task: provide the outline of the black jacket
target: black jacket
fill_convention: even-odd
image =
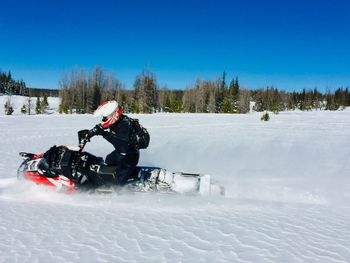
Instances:
[[[133,131],[132,123],[130,121],[126,116],[122,115],[121,119],[119,120],[109,128],[109,132],[106,131],[103,135],[103,137],[113,145],[117,151],[123,154],[127,154],[128,153],[137,151],[134,146],[131,140]]]

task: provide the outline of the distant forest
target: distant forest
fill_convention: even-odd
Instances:
[[[250,90],[241,88],[238,77],[227,81],[225,71],[219,79],[209,81],[197,80],[194,86],[185,90],[176,90],[158,86],[155,74],[149,70],[145,70],[136,77],[132,90],[126,89],[120,80],[113,75],[105,73],[101,67],[97,67],[89,74],[84,70],[74,70],[60,81],[61,113],[91,113],[104,101],[114,99],[120,102],[125,112],[130,113],[179,112],[200,113],[246,113],[250,111],[250,106],[252,101],[254,111],[270,111],[275,112],[298,109],[303,110],[337,110],[350,106],[350,97],[349,88],[339,88],[333,92],[321,93],[316,88],[309,90],[304,89],[300,92],[290,92],[280,91],[276,88],[270,87],[263,89]]]
[[[96,67],[89,73],[84,70],[74,70],[70,73],[65,75],[60,81],[60,90],[42,89],[36,89],[28,88],[23,80],[17,81],[13,80],[10,72],[6,73],[0,72],[0,93],[33,97],[59,96],[61,98],[60,113],[92,113],[103,101],[114,99],[120,103],[126,113],[182,112],[197,113],[248,113],[252,104],[254,112],[271,111],[277,113],[281,111],[300,109],[301,110],[337,110],[350,106],[350,95],[349,88],[340,87],[333,92],[321,93],[316,88],[309,90],[304,89],[300,92],[288,92],[279,90],[273,86],[255,90],[241,88],[238,77],[228,80],[225,72],[215,80],[197,80],[193,86],[184,90],[169,89],[158,85],[156,75],[149,70],[145,70],[135,78],[133,89],[128,89],[112,74],[108,74],[100,67]]]
[[[51,97],[57,97],[59,94],[59,90],[55,89],[43,89],[31,88],[27,87],[25,82],[22,80],[15,80],[13,79],[10,71],[8,73],[2,72],[0,69],[0,94],[17,95],[36,97],[41,97],[45,95]]]

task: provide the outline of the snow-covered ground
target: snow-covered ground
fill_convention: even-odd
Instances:
[[[13,115],[24,115],[21,113],[21,109],[23,105],[28,105],[28,97],[15,95],[11,96],[0,94],[0,116],[5,114],[5,109],[4,107],[5,103],[9,100],[14,110]],[[59,98],[55,97],[48,97],[49,109],[48,107],[47,114],[50,114],[57,113],[59,105]],[[35,97],[31,97],[31,114],[35,114],[36,100],[38,99]]]
[[[350,262],[350,110],[334,112],[291,112],[272,115],[269,122],[260,121],[261,113],[240,115],[188,114],[169,114],[135,115],[151,134],[150,148],[142,151],[140,164],[160,166],[175,171],[208,173],[212,175],[212,179],[226,187],[227,197],[214,196],[172,195],[161,194],[81,195],[69,196],[50,192],[16,181],[16,170],[21,161],[19,151],[42,152],[55,144],[77,145],[77,130],[93,127],[99,120],[90,115],[38,115],[24,116],[18,113],[12,116],[0,115],[0,262]],[[104,157],[113,147],[101,138],[93,138],[86,150]]]

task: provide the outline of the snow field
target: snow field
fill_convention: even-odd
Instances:
[[[0,226],[2,233],[1,249],[3,262],[48,262],[95,262],[131,262],[135,261],[156,262],[300,262],[347,262],[349,258],[349,234],[348,221],[349,209],[339,210],[317,205],[293,205],[289,204],[240,201],[225,199],[215,199],[190,196],[165,196],[161,195],[96,197],[97,196],[80,196],[73,200],[68,197],[60,198],[51,194],[40,193],[28,201],[8,198],[0,204],[8,205]]]
[[[24,115],[21,113],[21,109],[24,104],[28,106],[28,97],[21,96],[15,95],[9,97],[8,95],[0,95],[0,116],[5,114],[5,111],[4,106],[9,98],[14,111],[12,115]],[[49,109],[48,107],[47,113],[50,114],[57,113],[59,105],[59,98],[55,97],[48,97]],[[36,100],[38,99],[35,97],[31,97],[31,114],[35,114]]]
[[[77,145],[77,130],[94,127],[99,120],[90,115],[64,115],[0,116],[0,262],[350,262],[350,228],[348,223],[350,216],[350,161],[350,111],[323,112],[291,112],[272,115],[270,122],[260,122],[261,113],[243,115],[177,114],[130,115],[138,118],[151,134],[150,148],[142,151],[140,164],[160,166],[173,171],[197,172],[211,174],[213,180],[226,187],[227,197],[155,194],[69,195],[58,194],[16,180],[16,170],[21,161],[18,151],[43,152],[55,144]],[[104,157],[113,147],[101,138],[96,137],[87,146],[85,150]]]

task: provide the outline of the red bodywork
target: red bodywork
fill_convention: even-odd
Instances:
[[[49,188],[58,192],[71,193],[75,193],[77,190],[73,181],[62,175],[60,175],[56,177],[47,177],[41,173],[37,167],[40,160],[43,156],[43,154],[39,154],[41,155],[35,155],[31,160],[26,163],[27,164],[22,171],[23,177],[24,178],[38,185],[43,185],[48,187]]]

